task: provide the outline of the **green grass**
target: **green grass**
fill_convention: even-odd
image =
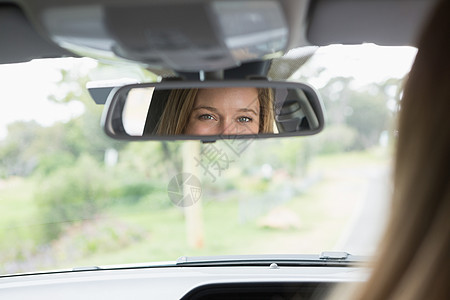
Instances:
[[[203,200],[204,247],[199,249],[190,248],[187,242],[184,213],[180,208],[172,206],[156,209],[147,196],[143,201],[133,204],[112,204],[102,212],[101,217],[114,222],[127,224],[138,231],[141,237],[133,243],[119,246],[106,252],[96,252],[70,261],[59,261],[57,266],[45,265],[44,269],[79,266],[143,262],[147,261],[174,260],[182,255],[210,255],[264,253],[315,253],[330,249],[346,226],[358,202],[364,195],[367,183],[361,178],[349,171],[362,168],[386,164],[386,157],[376,151],[366,153],[351,153],[318,157],[310,170],[311,173],[319,172],[322,179],[303,192],[295,194],[290,201],[279,206],[294,212],[300,221],[300,227],[283,230],[262,227],[258,225],[262,216],[243,223],[239,216],[239,197],[243,197],[242,191],[228,191],[229,196],[227,201],[210,193]],[[35,186],[32,180],[19,180],[12,184],[0,189],[0,254],[8,249],[10,244],[22,244],[25,239],[32,248],[39,226],[32,226],[30,230],[20,224],[32,224],[38,210],[33,200]],[[102,245],[93,244],[91,249],[101,249]],[[158,192],[158,197],[165,196]]]
[[[388,150],[380,148],[374,148],[366,151],[355,152],[341,153],[322,155],[315,157],[311,165],[314,165],[314,168],[318,168],[328,170],[343,168],[374,165],[385,164],[387,163],[391,155]]]
[[[6,185],[1,189],[0,198],[0,210],[1,214],[0,223],[0,227],[3,228],[11,225],[18,221],[18,226],[24,219],[27,220],[34,212],[35,208],[32,204],[33,193],[34,191],[34,186],[33,182],[20,178],[16,178],[4,184]]]
[[[323,181],[312,187],[307,193],[297,196],[291,201],[283,206],[297,213],[301,222],[301,227],[297,229],[280,230],[261,227],[257,225],[258,219],[243,224],[238,221],[238,200],[207,204],[203,208],[205,244],[203,249],[192,249],[188,247],[186,240],[185,222],[182,214],[177,208],[156,212],[147,212],[141,207],[137,207],[134,213],[129,210],[130,214],[117,217],[137,225],[148,232],[148,238],[127,248],[112,253],[95,255],[78,263],[82,265],[110,264],[122,262],[134,262],[168,260],[174,260],[182,255],[214,255],[264,253],[315,253],[330,249],[339,237],[338,233],[344,229],[352,212],[348,207],[337,212],[336,207],[329,207],[327,194],[329,189],[333,189],[333,182]],[[348,199],[346,203],[340,203],[345,207],[355,199]]]
[[[34,183],[31,181],[19,178],[15,178],[3,184],[5,185],[0,189],[0,250],[6,247],[13,248],[21,243],[30,245],[36,242],[36,233],[38,229],[34,225],[34,217],[36,213],[36,208],[32,201],[35,187]]]

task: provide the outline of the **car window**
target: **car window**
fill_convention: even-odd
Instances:
[[[272,139],[225,140],[214,143],[187,142],[121,142],[107,138],[99,125],[103,106],[95,104],[85,88],[87,82],[94,80],[116,80],[157,81],[157,76],[135,65],[112,66],[86,58],[47,59],[18,64],[0,66],[0,76],[4,106],[0,111],[0,274],[89,266],[174,260],[181,256],[240,254],[315,254],[331,250],[348,252],[357,255],[372,255],[388,211],[387,204],[390,192],[390,167],[396,135],[396,114],[402,94],[402,85],[414,58],[417,49],[406,47],[381,47],[373,45],[346,46],[334,45],[318,49],[312,58],[287,80],[307,82],[319,91],[325,108],[326,128],[316,136]]]

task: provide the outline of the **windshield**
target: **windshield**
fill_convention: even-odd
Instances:
[[[228,140],[204,144],[192,141],[178,142],[120,142],[107,138],[100,127],[100,118],[103,106],[95,104],[85,88],[87,81],[121,79],[139,81],[156,81],[157,76],[134,65],[110,66],[88,59],[56,59],[38,60],[27,63],[0,66],[4,107],[0,111],[0,274],[67,268],[175,260],[181,256],[264,254],[319,254],[323,251],[343,251],[356,255],[372,255],[389,210],[390,167],[395,141],[397,107],[402,95],[402,83],[410,68],[416,52],[415,48],[362,45],[358,46],[331,46],[318,49],[312,58],[288,79],[308,83],[317,89],[323,100],[326,123],[325,129],[316,136],[269,139]]]

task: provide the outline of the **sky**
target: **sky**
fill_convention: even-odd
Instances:
[[[58,121],[66,121],[82,113],[83,109],[82,104],[73,102],[66,105],[58,104],[48,100],[48,96],[52,94],[65,94],[65,88],[57,84],[61,79],[61,69],[79,68],[80,74],[86,74],[94,70],[97,64],[94,60],[85,58],[64,58],[60,59],[35,60],[25,63],[0,65],[1,102],[3,106],[0,110],[0,139],[4,138],[7,133],[6,124],[19,120],[29,121],[34,120],[44,126],[49,126]],[[355,84],[362,85],[372,82],[381,82],[390,77],[402,78],[409,70],[417,50],[411,47],[381,47],[370,44],[355,46],[347,46],[337,45],[320,48],[302,72],[303,77],[309,73],[313,74],[315,69],[320,66],[327,68],[319,77],[311,77],[308,82],[316,88],[321,88],[332,76],[342,76],[355,77]]]
[[[354,77],[354,86],[362,86],[374,82],[382,82],[389,78],[401,78],[409,72],[418,49],[411,47],[383,47],[372,44],[354,45],[353,46],[335,45],[319,48],[304,68],[299,70],[303,76],[312,75],[318,66],[325,67],[326,71],[319,77],[312,77],[308,82],[318,89],[324,86],[330,78],[339,76],[346,77]]]
[[[75,67],[81,68],[80,72],[87,72],[96,66],[95,60],[81,59],[66,58],[66,59],[35,60],[25,63],[0,65],[1,100],[2,106],[0,110],[0,139],[4,138],[7,133],[6,126],[10,123],[19,120],[29,121],[34,120],[44,126],[50,126],[56,121],[67,121],[71,118],[80,114],[84,111],[82,103],[71,103],[67,105],[62,105],[48,100],[49,95],[63,93],[65,91],[57,84],[61,79],[61,69],[67,69]]]

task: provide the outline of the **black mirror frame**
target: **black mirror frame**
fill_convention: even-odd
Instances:
[[[324,127],[324,122],[323,104],[318,94],[314,88],[304,83],[292,82],[285,82],[265,80],[226,80],[222,81],[172,81],[149,83],[130,84],[114,88],[110,93],[106,102],[101,121],[101,125],[107,136],[117,140],[136,141],[165,141],[188,140],[199,140],[205,143],[223,139],[238,139],[271,138],[301,136],[307,136],[316,134],[322,131]],[[305,131],[291,132],[286,132],[275,134],[268,133],[249,135],[215,135],[211,136],[181,135],[172,136],[162,135],[134,136],[128,135],[125,131],[122,125],[122,110],[127,97],[123,97],[133,88],[148,88],[153,87],[172,89],[207,88],[242,87],[269,88],[282,88],[301,89],[305,95],[316,118],[318,123],[317,128]]]

